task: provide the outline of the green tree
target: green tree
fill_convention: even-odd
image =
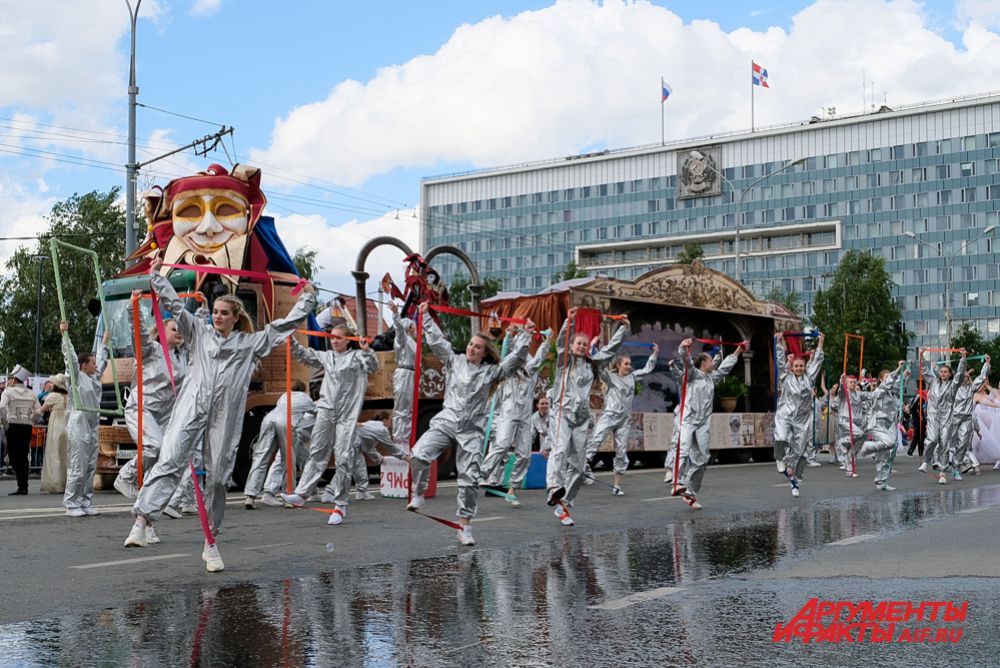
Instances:
[[[119,188],[104,192],[95,191],[82,195],[77,194],[55,205],[48,217],[49,229],[37,242],[19,247],[7,261],[4,276],[0,278],[0,368],[7,369],[18,363],[34,367],[36,307],[39,273],[37,255],[51,256],[49,241],[53,237],[97,252],[101,277],[106,280],[123,269],[125,212],[118,203]],[[91,350],[97,320],[87,311],[88,302],[97,295],[98,288],[90,255],[60,248],[60,273],[71,338],[78,351]],[[50,260],[44,261],[41,276],[41,373],[55,373],[61,371],[64,365],[60,349],[59,310],[53,270]]]
[[[562,272],[556,272],[552,277],[552,282],[557,283],[561,281],[579,278],[583,278],[588,276],[588,271],[579,267],[574,261],[570,261],[566,266]]]
[[[797,317],[801,318],[801,306],[802,308],[801,296],[796,291],[783,291],[777,284],[773,284],[770,290],[765,294],[764,299],[778,303],[785,307],[787,310]]]
[[[866,252],[850,251],[842,257],[828,289],[818,291],[814,303],[813,325],[826,334],[825,352],[838,376],[844,351],[844,333],[863,334],[865,366],[874,374],[881,368],[893,367],[892,360],[904,359],[909,337],[902,324],[902,312],[892,296],[895,285],[885,267],[885,259]],[[852,344],[848,358],[848,369],[858,363],[858,348]]]
[[[676,256],[676,263],[681,264],[692,264],[696,261],[701,261],[704,257],[704,251],[698,242],[688,242],[684,244],[682,252]]]
[[[293,256],[293,262],[298,272],[299,276],[309,280],[313,280],[319,270],[324,268],[317,263],[318,250],[310,249],[307,245],[297,249]]]
[[[455,348],[464,350],[465,345],[471,335],[469,317],[441,314],[442,331]],[[467,310],[471,307],[470,277],[459,273],[452,281],[448,288],[449,305]],[[500,279],[493,277],[485,277],[482,281],[481,299],[485,299],[498,293],[503,285]]]
[[[949,347],[956,348],[964,348],[971,354],[992,354],[991,350],[996,340],[992,342],[987,342],[985,338],[979,330],[975,328],[969,323],[963,323],[961,327],[954,334]]]

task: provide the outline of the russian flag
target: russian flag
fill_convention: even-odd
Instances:
[[[672,92],[672,88],[661,79],[661,103],[667,100]]]
[[[764,87],[769,87],[768,80],[768,73],[767,69],[752,61],[752,84]]]

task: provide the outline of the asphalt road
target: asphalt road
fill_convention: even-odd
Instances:
[[[405,511],[401,499],[353,502],[344,525],[328,527],[325,513],[269,508],[246,511],[235,494],[219,544],[227,569],[218,575],[204,572],[197,518],[160,521],[161,545],[139,550],[120,547],[131,523],[125,499],[112,492],[97,493],[101,516],[76,520],[61,515],[58,496],[0,497],[4,593],[0,607],[0,662],[5,665],[649,665],[877,665],[906,660],[912,665],[1000,664],[1000,640],[993,614],[1000,596],[995,585],[1000,474],[992,471],[943,486],[915,470],[917,460],[901,457],[892,480],[897,492],[875,491],[868,462],[854,480],[830,465],[808,470],[797,500],[770,463],[709,468],[701,497],[706,509],[695,512],[669,495],[661,471],[635,469],[626,476],[626,497],[613,497],[602,483],[584,489],[574,509],[575,528],[561,527],[537,490],[520,493],[524,507],[516,510],[495,496],[481,499],[475,548],[459,547],[453,530]],[[834,600],[970,601],[963,638],[951,644],[772,643],[775,624],[790,620],[811,597]],[[444,482],[426,511],[449,519],[454,511],[454,486]],[[5,480],[0,494],[14,488]]]

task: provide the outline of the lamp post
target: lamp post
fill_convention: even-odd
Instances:
[[[35,348],[34,363],[34,375],[36,379],[39,376],[40,370],[40,346],[42,310],[42,270],[44,261],[48,260],[50,256],[38,254],[30,256],[30,259],[38,261],[37,293],[36,304]]]
[[[745,198],[752,191],[753,187],[771,177],[805,161],[805,158],[800,158],[785,164],[780,168],[757,179],[741,191],[737,200],[734,242],[735,269],[734,276],[737,283],[741,282],[740,253],[740,236],[741,214],[742,205]],[[709,162],[705,160],[705,165],[719,176],[724,182],[728,184],[732,192],[736,192],[737,188],[721,171]],[[696,150],[691,150],[688,155],[697,160],[704,160],[704,155]]]
[[[959,253],[970,244],[991,233],[996,229],[998,225],[993,225],[986,228],[977,236],[970,240],[963,240],[959,247],[955,252],[945,256],[941,249],[936,245],[919,238],[911,231],[903,232],[905,236],[920,244],[933,248],[939,257],[945,258],[946,277],[945,298],[946,336],[949,346],[952,338],[952,263]]]
[[[125,1],[130,15],[131,31],[131,40],[128,94],[128,153],[126,195],[125,257],[127,258],[135,252],[137,244],[137,238],[135,226],[136,218],[136,185],[138,168],[136,162],[136,97],[138,93],[138,88],[136,84],[136,26],[141,0],[136,0],[134,9],[128,0]]]

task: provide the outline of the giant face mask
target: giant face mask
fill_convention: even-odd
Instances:
[[[247,201],[236,192],[217,189],[201,189],[182,193],[172,203],[172,216],[174,237],[182,240],[185,246],[198,253],[211,254],[217,251],[232,239],[247,234],[249,227],[249,207]]]

